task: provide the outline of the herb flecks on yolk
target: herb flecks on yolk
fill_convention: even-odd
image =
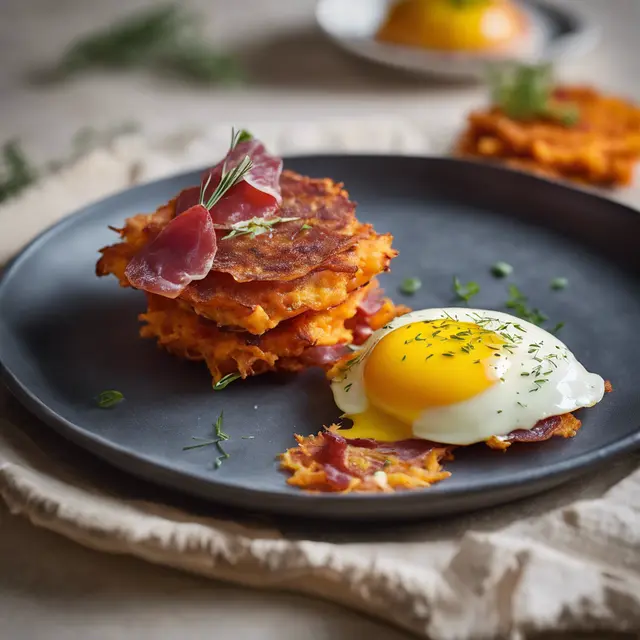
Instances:
[[[366,393],[371,405],[405,423],[411,424],[425,409],[459,403],[478,395],[499,381],[500,376],[497,372],[500,359],[507,355],[502,348],[506,341],[499,335],[477,324],[444,319],[436,321],[416,322],[391,332],[378,343],[369,356],[364,371],[364,378]]]

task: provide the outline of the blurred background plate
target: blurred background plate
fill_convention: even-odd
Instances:
[[[431,50],[385,43],[376,40],[375,35],[395,0],[319,0],[316,9],[316,19],[323,32],[340,47],[358,56],[377,63],[421,74],[459,80],[478,80],[483,76],[487,63],[504,60],[534,61],[542,59],[556,61],[585,54],[595,47],[600,37],[600,28],[574,8],[551,5],[535,0],[522,0],[518,3],[530,20],[531,32],[518,48],[502,53],[474,53]]]

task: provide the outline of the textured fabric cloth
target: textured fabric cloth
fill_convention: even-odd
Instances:
[[[627,456],[598,473],[543,496],[460,518],[389,529],[320,528],[317,524],[232,514],[211,507],[144,484],[104,465],[52,434],[0,389],[0,493],[12,511],[87,546],[110,553],[130,554],[155,563],[258,588],[284,589],[328,599],[384,619],[423,637],[438,640],[485,638],[515,638],[551,630],[615,632],[640,633],[640,473],[638,456]],[[212,162],[228,145],[228,127],[221,127],[200,138],[186,136],[151,143],[140,137],[123,138],[49,177],[0,209],[0,263],[7,260],[37,233],[78,207],[139,182]],[[442,152],[452,132],[443,129],[436,138],[416,122],[372,119],[280,129],[273,125],[253,127],[272,150],[285,154],[324,151],[374,152],[420,154]]]

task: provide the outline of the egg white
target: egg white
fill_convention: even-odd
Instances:
[[[414,437],[452,445],[466,445],[485,441],[493,436],[504,436],[516,429],[531,430],[539,420],[596,405],[604,396],[604,380],[598,375],[589,373],[559,339],[538,326],[502,312],[468,308],[419,309],[397,318],[374,333],[364,344],[346,371],[333,380],[331,386],[336,404],[347,416],[363,413],[369,405],[364,378],[364,370],[368,356],[382,338],[399,327],[418,321],[431,321],[452,318],[457,321],[475,323],[482,317],[486,322],[482,328],[495,331],[506,323],[518,324],[525,332],[516,332],[523,338],[515,347],[512,354],[506,353],[495,363],[491,363],[489,375],[497,381],[490,388],[463,402],[425,409],[412,425]],[[531,376],[521,375],[535,369],[541,359],[549,370],[543,385],[535,385]],[[532,344],[540,345],[530,353]],[[550,365],[551,359],[556,366]]]

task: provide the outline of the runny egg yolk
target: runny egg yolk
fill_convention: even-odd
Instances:
[[[498,382],[500,376],[495,365],[504,354],[500,352],[504,341],[499,335],[476,324],[445,319],[433,321],[415,322],[398,328],[382,338],[368,355],[363,374],[364,387],[369,405],[363,413],[348,416],[354,423],[348,437],[366,437],[386,441],[390,441],[413,437],[412,424],[425,410],[463,402],[484,392]]]

